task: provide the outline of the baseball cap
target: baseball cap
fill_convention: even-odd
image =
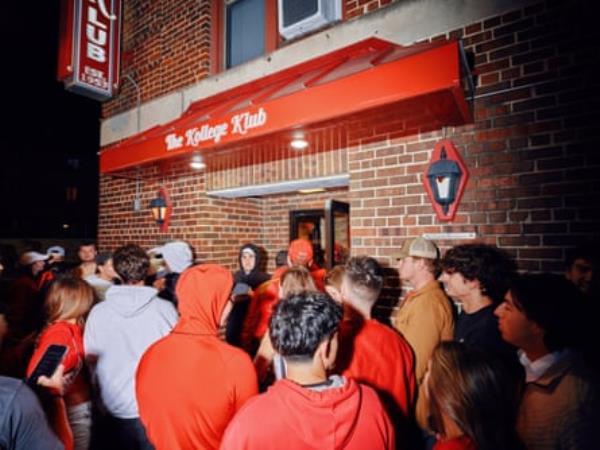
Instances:
[[[43,254],[35,251],[30,251],[22,254],[19,259],[19,263],[23,266],[27,266],[39,261],[44,261],[48,259],[48,255]]]
[[[193,264],[193,255],[190,247],[185,241],[172,241],[150,250],[151,253],[160,254],[162,255],[163,259],[167,264],[171,272],[177,273],[181,273],[190,266]]]
[[[61,246],[55,245],[57,246],[52,246],[47,249],[46,254],[49,255],[53,254],[58,255],[64,257],[65,255],[65,249]]]
[[[290,243],[288,250],[288,257],[293,265],[306,265],[313,257],[313,248],[311,242],[305,239],[296,239]]]
[[[401,250],[393,257],[396,259],[401,259],[410,256],[436,260],[439,256],[439,252],[434,242],[422,237],[417,237],[415,238],[405,240]]]

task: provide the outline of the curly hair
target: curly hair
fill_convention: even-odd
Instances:
[[[150,259],[144,249],[137,245],[133,244],[128,244],[117,249],[113,255],[113,263],[115,270],[125,283],[129,283],[143,281],[147,276],[150,265]]]
[[[307,291],[289,296],[278,303],[275,308],[270,321],[270,336],[273,346],[281,355],[287,359],[298,361],[304,361],[311,360],[319,345],[335,333],[342,317],[342,307],[337,304],[326,294],[319,292],[311,292]]]
[[[448,250],[440,262],[441,267],[443,271],[451,274],[457,272],[461,274],[465,279],[471,281],[475,280],[479,281],[482,294],[489,296],[496,305],[502,302],[512,280],[516,273],[516,265],[507,253],[496,247],[491,245],[475,243],[459,245]]]

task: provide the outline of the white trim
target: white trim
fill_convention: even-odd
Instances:
[[[292,180],[280,182],[257,185],[232,188],[219,190],[207,191],[206,194],[210,196],[229,198],[234,198],[269,195],[296,192],[303,189],[344,187],[349,185],[349,174],[338,175],[298,180]]]

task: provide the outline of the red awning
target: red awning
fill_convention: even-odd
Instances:
[[[331,124],[357,115],[407,110],[431,129],[443,126],[457,126],[471,121],[471,114],[465,98],[461,80],[461,50],[458,42],[429,43],[404,47],[376,38],[371,38],[342,49],[193,103],[181,117],[167,124],[155,127],[103,149],[100,156],[100,172],[106,173],[168,158],[197,150],[205,151],[238,145],[252,139],[317,126],[322,123]]]

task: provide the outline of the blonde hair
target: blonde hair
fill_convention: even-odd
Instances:
[[[298,294],[307,291],[316,291],[317,289],[314,281],[308,269],[302,266],[294,266],[285,271],[280,280],[280,288],[281,298],[285,298],[291,295]]]
[[[51,286],[46,297],[45,304],[48,321],[50,323],[60,320],[76,319],[79,324],[83,323],[84,317],[90,309],[93,303],[94,296],[94,292],[90,285],[82,279],[73,277],[67,277],[56,280]]]

